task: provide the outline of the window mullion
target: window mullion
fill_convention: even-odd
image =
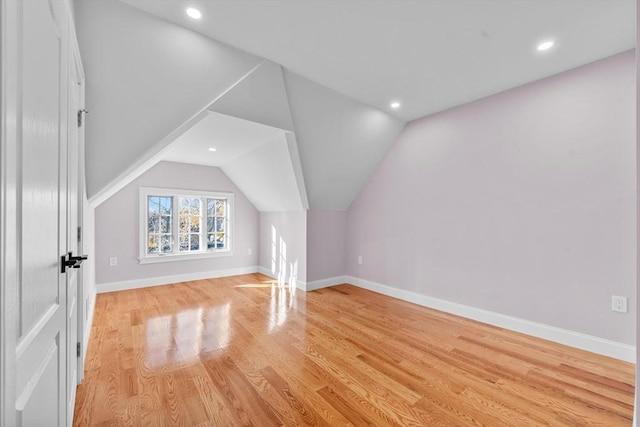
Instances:
[[[178,200],[178,196],[172,196],[172,213],[173,217],[172,224],[172,253],[176,254],[179,253],[179,225]]]
[[[206,236],[207,218],[207,208],[206,197],[201,197],[200,200],[201,204],[200,215],[200,225],[199,230],[200,250],[204,252],[208,250],[206,246],[206,240],[204,236]]]

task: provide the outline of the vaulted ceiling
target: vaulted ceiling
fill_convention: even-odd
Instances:
[[[184,0],[126,0],[122,1],[76,1],[76,22],[80,47],[87,74],[87,108],[92,112],[87,123],[87,182],[89,196],[96,206],[158,161],[168,160],[219,166],[261,211],[313,209],[347,209],[407,121],[530,82],[635,47],[634,0],[504,1],[500,0],[392,1],[277,1],[261,0],[188,2],[204,12],[199,22],[186,18]],[[545,53],[536,51],[536,44],[545,39],[555,39],[556,45]],[[401,102],[400,109],[390,109],[392,99]]]
[[[160,0],[122,0],[127,3],[167,20],[193,29],[214,39],[280,64],[290,71],[362,102],[393,114],[405,120],[412,120],[542,78],[633,48],[635,44],[635,0],[364,0],[344,1],[322,0],[289,1],[273,0]],[[546,39],[555,39],[554,49],[541,55],[536,50],[537,44]],[[202,20],[194,21],[185,15],[186,6],[197,7],[203,12]],[[403,104],[397,112],[389,109],[389,102],[396,99]]]

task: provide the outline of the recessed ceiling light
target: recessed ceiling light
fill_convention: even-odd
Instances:
[[[544,51],[549,49],[554,46],[554,42],[553,40],[549,40],[541,43],[537,46],[537,50],[540,51]]]
[[[214,148],[212,147],[207,149],[211,152],[215,152],[217,151],[216,148]]]
[[[400,103],[396,101],[395,101],[390,104],[390,106],[391,108],[396,109],[400,107]]]
[[[202,17],[202,13],[197,9],[193,8],[187,8],[186,11],[187,15],[192,18],[195,19],[199,19]]]

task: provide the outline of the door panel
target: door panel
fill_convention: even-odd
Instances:
[[[59,290],[56,286],[42,286],[43,283],[57,282],[58,246],[59,173],[60,139],[59,108],[60,104],[60,73],[61,41],[58,36],[58,29],[46,2],[24,2],[23,57],[23,83],[22,88],[23,106],[22,219],[22,283],[20,296],[21,336],[25,336],[39,318],[51,307],[58,304]]]
[[[16,354],[16,411],[18,426],[67,426],[66,396],[67,376],[67,315],[66,275],[60,272],[60,256],[65,253],[67,244],[67,125],[68,21],[64,3],[57,1],[26,1],[22,3],[22,80],[19,85],[21,104],[21,172],[19,176],[19,229],[18,334]]]

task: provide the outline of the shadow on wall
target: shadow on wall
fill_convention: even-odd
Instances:
[[[287,244],[283,237],[278,235],[276,227],[272,224],[271,227],[271,273],[272,277],[277,278],[279,287],[282,287],[286,284],[290,285],[292,294],[295,295],[295,290],[297,286],[298,270],[298,260],[290,262],[287,269]]]

